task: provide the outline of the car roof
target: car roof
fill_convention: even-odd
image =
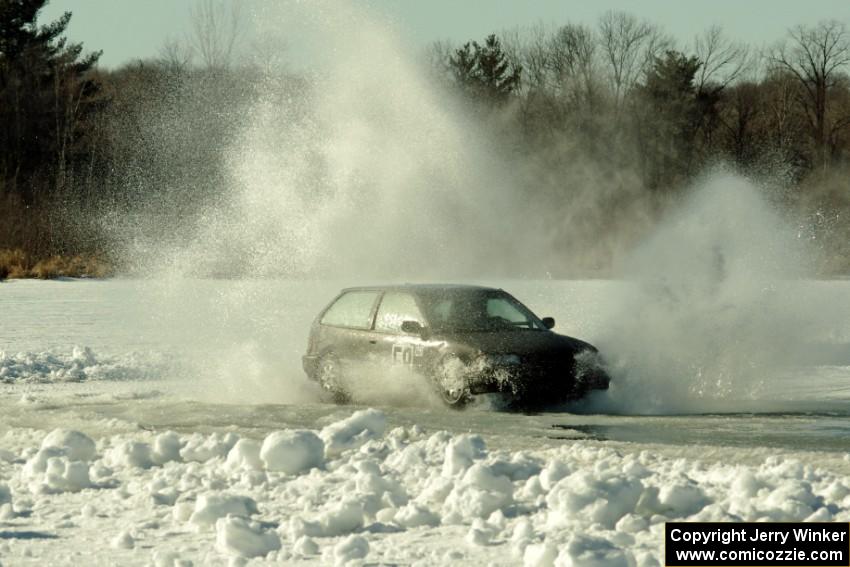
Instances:
[[[405,284],[375,285],[344,288],[341,292],[358,291],[396,291],[414,293],[426,293],[464,291],[498,291],[500,288],[463,284],[416,284],[406,283]]]

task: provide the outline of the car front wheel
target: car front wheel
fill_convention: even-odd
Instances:
[[[457,356],[447,356],[437,364],[433,374],[433,382],[442,400],[449,406],[455,408],[460,408],[466,405],[471,399],[467,378],[468,370],[465,364]]]
[[[317,370],[317,380],[327,398],[334,403],[341,404],[350,402],[350,395],[345,388],[343,384],[343,378],[339,361],[335,355],[328,353],[320,359]]]

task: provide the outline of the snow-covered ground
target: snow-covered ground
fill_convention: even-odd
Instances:
[[[487,398],[464,412],[446,410],[426,396],[379,395],[351,408],[321,405],[297,368],[310,318],[342,283],[194,282],[189,294],[182,283],[69,281],[0,284],[0,565],[127,565],[330,564],[659,565],[665,520],[850,520],[850,363],[846,362],[847,328],[836,324],[850,294],[850,282],[810,282],[791,295],[814,311],[821,303],[834,306],[800,323],[812,339],[799,357],[773,367],[758,359],[746,372],[713,376],[719,391],[709,395],[694,387],[670,394],[668,378],[617,370],[615,389],[581,405],[529,416],[499,412]],[[504,284],[541,315],[555,315],[560,331],[611,346],[614,365],[652,368],[653,358],[638,358],[621,337],[606,335],[615,298],[628,297],[617,282],[535,282]],[[675,415],[660,415],[656,404],[641,412],[621,401],[637,382],[648,400],[671,405]],[[767,338],[787,353],[800,340],[796,333],[776,333]],[[703,352],[682,341],[681,358],[698,361]],[[703,389],[710,366],[704,365],[688,379]],[[733,320],[724,332],[740,343]],[[660,358],[656,374],[673,359]],[[704,337],[715,346],[722,338]],[[721,406],[736,413],[716,413]]]

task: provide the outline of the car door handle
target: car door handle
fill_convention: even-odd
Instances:
[[[377,344],[377,340],[373,339],[374,340],[369,340],[369,343],[372,344]]]

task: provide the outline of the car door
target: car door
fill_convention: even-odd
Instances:
[[[397,291],[388,291],[383,294],[376,313],[373,331],[375,359],[384,365],[396,368],[404,367],[417,370],[421,368],[425,359],[424,354],[429,344],[418,335],[406,333],[401,330],[402,323],[406,321],[415,321],[424,327],[426,323],[425,319],[413,295],[409,293]]]
[[[321,352],[332,353],[349,375],[366,364],[374,346],[370,341],[372,337],[370,330],[372,326],[380,292],[375,290],[354,290],[343,293],[325,312],[320,322],[322,329]]]

